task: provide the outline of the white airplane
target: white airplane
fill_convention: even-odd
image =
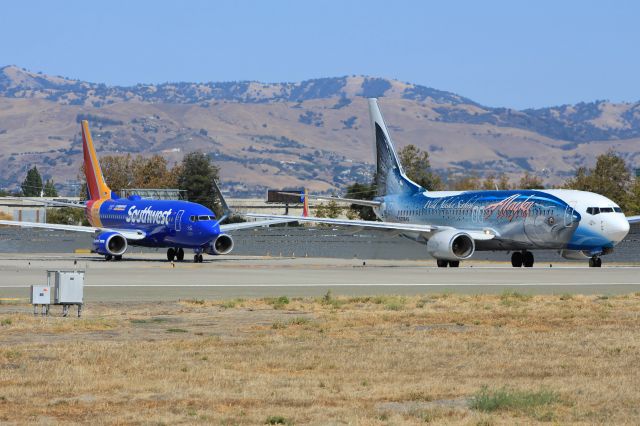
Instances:
[[[375,99],[369,99],[369,109],[376,149],[376,197],[370,201],[331,197],[314,196],[319,199],[339,200],[372,207],[380,221],[350,220],[297,216],[289,216],[248,213],[248,217],[274,219],[295,219],[299,221],[393,230],[426,245],[426,252],[436,259],[439,267],[458,267],[461,260],[470,259],[476,251],[510,251],[512,267],[533,267],[534,261],[533,250],[556,249],[564,258],[576,260],[588,258],[590,267],[601,267],[601,256],[612,252],[615,246],[627,235],[631,223],[640,222],[640,216],[625,217],[618,205],[604,196],[589,192],[559,189],[546,190],[444,191],[428,191],[409,179],[404,172]]]

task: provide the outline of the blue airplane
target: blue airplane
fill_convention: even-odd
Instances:
[[[106,260],[120,260],[129,246],[159,247],[167,248],[167,259],[182,261],[185,255],[185,249],[193,249],[195,263],[203,263],[203,253],[214,255],[223,255],[231,252],[234,245],[233,239],[227,233],[235,230],[273,225],[293,221],[289,218],[221,225],[221,222],[231,213],[215,181],[213,183],[225,212],[219,220],[209,208],[199,204],[185,201],[144,199],[136,195],[125,198],[121,198],[106,185],[95,150],[87,120],[81,122],[83,144],[84,166],[89,198],[85,204],[77,204],[53,201],[46,202],[36,199],[29,199],[51,205],[83,208],[91,226],[81,226],[0,220],[0,225],[6,225],[90,233],[95,234],[93,245],[93,252],[103,255]]]
[[[640,222],[640,216],[625,217],[618,205],[604,196],[590,192],[562,189],[542,190],[442,191],[427,191],[407,177],[399,161],[376,99],[369,99],[369,109],[376,150],[376,197],[370,201],[334,197],[310,196],[319,199],[337,200],[372,207],[380,221],[372,221],[258,214],[246,214],[250,217],[272,219],[290,218],[295,220],[346,226],[377,228],[393,231],[426,245],[426,252],[436,259],[439,267],[458,267],[461,261],[472,257],[475,251],[512,251],[511,262],[513,267],[532,267],[534,263],[533,249],[556,249],[565,259],[588,259],[590,267],[601,267],[601,256],[612,252],[615,246],[627,235],[631,223]]]

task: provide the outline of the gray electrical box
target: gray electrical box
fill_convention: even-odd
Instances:
[[[32,305],[49,305],[51,302],[51,288],[46,285],[31,285],[31,295],[30,300]]]
[[[57,270],[55,271],[47,271],[47,281],[48,285],[53,287],[54,301],[55,304],[69,305],[70,304],[83,304],[84,271],[71,271]]]

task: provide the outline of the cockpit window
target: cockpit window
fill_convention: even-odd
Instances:
[[[617,207],[613,208],[614,207],[590,207],[586,210],[588,214],[596,215],[602,213],[611,213],[615,212],[620,213],[622,212],[621,208]]]
[[[201,215],[199,216],[198,217],[198,221],[213,221],[215,219],[214,216],[206,215]]]
[[[190,218],[189,218],[191,222],[195,222],[197,221],[197,217],[195,216],[190,216]]]

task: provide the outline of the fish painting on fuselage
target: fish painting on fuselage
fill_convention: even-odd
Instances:
[[[81,122],[84,165],[89,200],[83,205],[58,202],[44,202],[52,205],[84,208],[86,217],[91,226],[62,225],[15,221],[0,220],[0,224],[30,228],[41,228],[91,233],[95,234],[93,245],[93,251],[104,256],[106,260],[121,260],[129,245],[167,248],[167,260],[184,260],[186,248],[194,251],[194,262],[199,263],[203,262],[203,253],[214,255],[228,254],[233,248],[233,238],[226,233],[235,230],[273,225],[293,221],[280,219],[222,225],[221,223],[230,213],[225,201],[215,182],[212,183],[225,210],[225,215],[219,220],[210,209],[200,204],[178,200],[162,200],[144,199],[136,195],[125,198],[121,198],[107,186],[95,151],[87,120]],[[31,201],[43,202],[36,198]]]
[[[369,109],[375,143],[376,161],[375,185],[376,195],[373,200],[362,200],[320,196],[313,198],[335,200],[372,207],[379,221],[352,220],[289,216],[296,220],[331,224],[392,230],[426,245],[426,252],[434,257],[440,267],[458,267],[461,260],[471,258],[476,250],[510,250],[512,267],[534,266],[533,249],[557,249],[563,257],[571,259],[589,259],[589,266],[601,267],[601,256],[607,254],[627,235],[630,223],[640,222],[639,216],[625,217],[618,205],[604,196],[590,192],[558,189],[548,190],[428,191],[409,179],[404,172],[375,99],[369,99]],[[248,214],[249,217],[277,219],[287,216],[257,214]]]

